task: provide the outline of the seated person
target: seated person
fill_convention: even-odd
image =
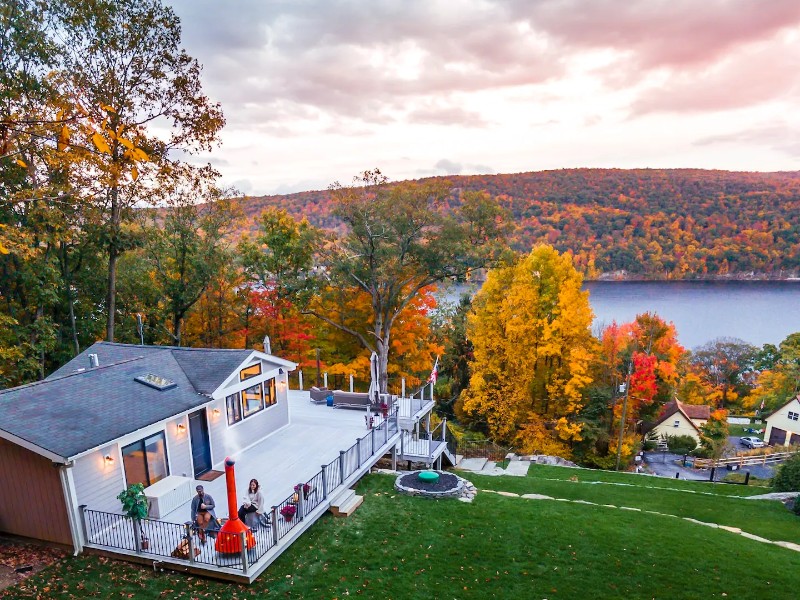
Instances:
[[[248,490],[243,502],[238,511],[238,516],[240,520],[252,528],[258,523],[260,517],[263,513],[264,506],[264,502],[259,483],[256,479],[251,479],[249,483]]]
[[[191,505],[191,518],[198,528],[198,536],[202,544],[206,544],[206,530],[216,530],[216,515],[214,511],[215,503],[210,494],[205,493],[202,485],[198,485],[196,488],[197,495],[193,498]]]

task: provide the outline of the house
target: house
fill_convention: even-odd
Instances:
[[[81,550],[81,505],[98,511],[119,512],[118,492],[132,483],[143,483],[149,490],[158,482],[161,497],[154,496],[156,511],[166,512],[192,498],[194,479],[222,464],[228,454],[245,449],[288,423],[287,378],[296,363],[253,350],[226,350],[144,346],[98,342],[41,382],[0,391],[0,481],[4,481],[0,521],[0,531],[62,544]]]
[[[800,396],[796,396],[773,412],[772,414],[765,418],[766,425],[764,438],[767,443],[774,446],[781,445],[800,445]]]
[[[686,435],[695,438],[699,446],[701,438],[700,427],[706,423],[710,417],[710,407],[705,405],[692,405],[683,403],[676,399],[664,406],[659,414],[659,418],[650,430],[649,435],[661,438],[668,436]]]
[[[88,551],[239,582],[250,583],[324,513],[349,514],[361,501],[351,488],[381,457],[440,466],[443,456],[454,463],[452,438],[448,439],[446,420],[431,430],[432,384],[427,384],[409,397],[381,396],[392,400],[390,409],[377,414],[312,402],[308,391],[289,390],[288,375],[297,364],[257,351],[139,346],[99,342],[41,382],[0,391],[0,478],[4,483],[0,512],[0,531],[62,544],[77,552]],[[229,495],[225,477],[220,477],[227,456],[235,459],[238,490],[244,490],[251,476],[264,483],[265,521],[253,530],[255,544],[238,555],[219,551],[214,544],[200,545],[187,522],[195,484],[202,482],[216,500],[218,517],[225,517],[238,499]],[[144,483],[149,506],[148,518],[136,523],[123,514],[117,494],[132,483]],[[188,539],[188,557],[174,556],[174,549]]]

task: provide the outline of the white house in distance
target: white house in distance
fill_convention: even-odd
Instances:
[[[769,444],[774,446],[781,445],[800,445],[800,395],[781,406],[765,419],[766,426],[764,439]]]
[[[710,407],[705,405],[696,405],[684,404],[677,399],[663,406],[659,419],[651,430],[659,437],[685,435],[693,437],[699,445],[701,437],[700,427],[706,423],[710,417]]]

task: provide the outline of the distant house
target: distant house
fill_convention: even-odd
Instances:
[[[100,342],[95,344],[41,382],[0,391],[0,480],[3,484],[0,506],[0,531],[81,548],[81,504],[100,511],[119,511],[118,493],[126,486],[138,482],[148,487],[160,481],[163,492],[161,511],[166,512],[191,498],[193,480],[215,467],[220,468],[227,455],[250,447],[289,422],[287,373],[297,367],[295,363],[254,350],[202,349],[130,345]]]
[[[682,403],[676,399],[664,406],[659,414],[659,418],[650,430],[660,438],[666,436],[688,435],[696,439],[697,443],[700,444],[701,434],[700,427],[706,423],[710,417],[710,407],[705,405],[693,405]]]
[[[792,399],[780,407],[765,419],[766,426],[764,439],[771,445],[800,445],[800,395]]]

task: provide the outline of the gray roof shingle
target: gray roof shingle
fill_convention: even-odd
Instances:
[[[127,345],[98,342],[42,381],[0,392],[0,429],[63,458],[68,458],[110,442],[122,436],[208,402],[210,394],[253,352],[248,350],[216,350]],[[160,391],[137,382],[134,378],[149,373],[177,382],[177,387]],[[92,353],[98,354],[100,367],[90,369],[88,356]]]

